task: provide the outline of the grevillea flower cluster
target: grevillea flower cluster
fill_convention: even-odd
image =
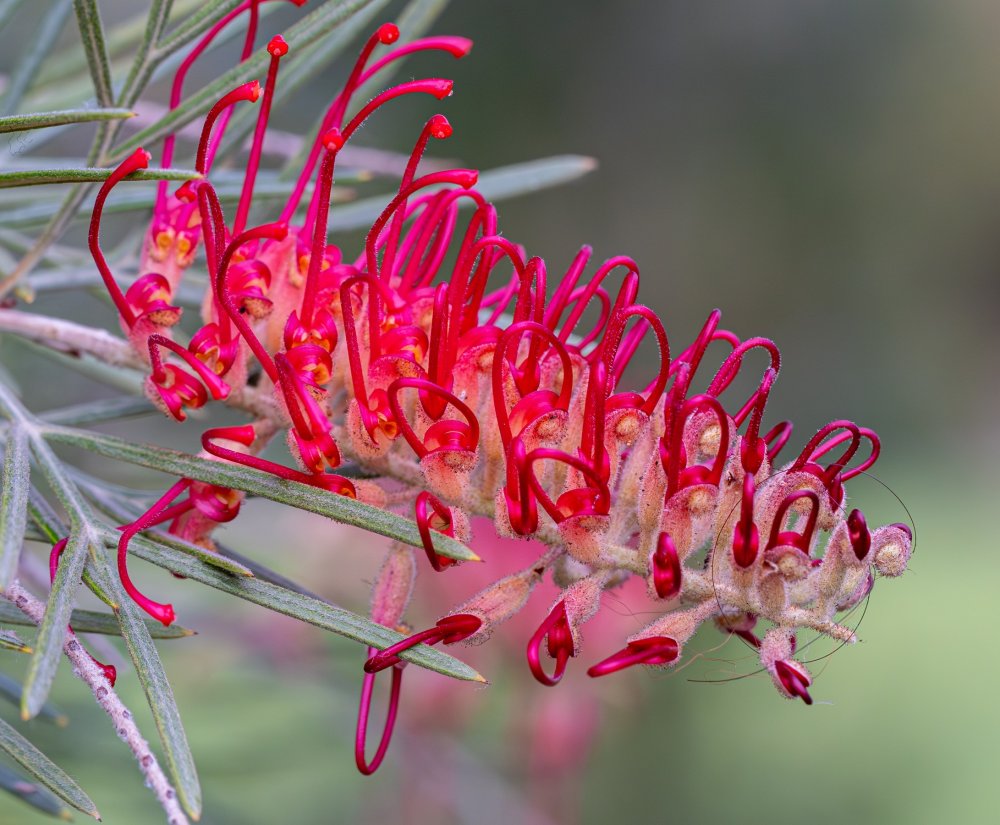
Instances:
[[[796,634],[806,628],[847,642],[855,635],[836,618],[869,594],[875,572],[898,577],[908,564],[913,536],[904,524],[870,528],[861,509],[848,509],[845,484],[874,465],[881,447],[877,434],[848,420],[833,420],[790,455],[791,422],[765,424],[767,403],[782,362],[777,346],[765,337],[742,338],[720,326],[721,312],[713,310],[690,345],[671,344],[661,318],[639,300],[640,268],[627,256],[596,263],[585,246],[555,279],[544,262],[499,232],[497,210],[476,190],[477,172],[461,168],[422,174],[419,164],[430,141],[447,139],[453,130],[444,115],[434,114],[419,130],[396,192],[370,228],[363,248],[350,253],[328,242],[331,193],[339,156],[360,126],[392,100],[413,94],[445,99],[453,90],[448,79],[416,79],[390,86],[347,117],[358,89],[400,59],[418,51],[464,57],[472,44],[459,37],[430,37],[398,45],[399,29],[386,23],[368,39],[323,124],[278,221],[249,226],[255,182],[281,62],[293,58],[281,36],[271,39],[268,77],[236,87],[213,105],[204,122],[194,164],[203,177],[171,191],[162,182],[142,252],[140,277],[123,289],[101,253],[101,221],[105,203],[121,180],[149,163],[150,154],[139,148],[111,174],[94,202],[89,244],[128,339],[149,365],[147,393],[172,418],[252,388],[273,398],[273,415],[245,425],[210,428],[201,435],[205,454],[383,507],[405,507],[419,527],[427,559],[402,544],[392,547],[373,586],[372,620],[405,633],[404,617],[419,565],[444,576],[455,562],[434,551],[434,532],[470,541],[470,516],[487,516],[502,536],[532,538],[539,550],[533,563],[445,611],[439,621],[384,650],[371,649],[364,670],[356,749],[358,769],[370,774],[384,758],[396,716],[404,667],[400,654],[418,644],[478,644],[529,604],[534,587],[547,575],[561,588],[556,602],[530,608],[544,618],[525,642],[525,663],[541,686],[555,686],[582,659],[590,677],[603,677],[634,666],[671,667],[698,628],[708,623],[753,645],[780,695],[810,702],[811,674],[795,656]],[[118,567],[124,587],[140,607],[166,625],[175,620],[172,606],[146,597],[129,580],[126,560],[131,537],[154,526],[211,549],[213,529],[238,515],[242,493],[184,478],[120,533]],[[583,632],[607,593],[634,577],[642,578],[663,614],[612,650],[587,650]],[[260,108],[239,203],[227,218],[212,182],[212,166],[233,108],[256,102]],[[209,277],[199,328],[185,343],[178,333],[177,287],[192,266]],[[367,719],[377,673],[392,676],[387,723],[373,757],[366,754]],[[651,342],[659,350],[658,368],[645,385],[627,390],[622,377],[641,345]],[[221,29],[258,5],[248,0],[212,28],[177,70],[170,101],[178,106],[186,71]],[[293,467],[259,457],[263,446],[284,430]],[[755,389],[745,398],[733,395],[738,376],[760,369]],[[346,458],[364,470],[365,479],[337,473]],[[713,342],[727,354],[711,369],[705,358]],[[253,18],[243,55],[251,54],[256,26]],[[172,136],[162,149],[165,164],[174,156]]]

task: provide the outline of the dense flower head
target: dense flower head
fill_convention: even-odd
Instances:
[[[753,645],[781,695],[810,701],[812,678],[795,656],[795,632],[810,629],[847,642],[855,636],[836,616],[868,595],[874,574],[901,575],[912,550],[912,532],[901,524],[870,529],[860,509],[847,510],[846,483],[874,465],[881,447],[877,434],[848,420],[833,420],[790,455],[791,422],[765,425],[766,404],[782,363],[776,343],[764,337],[742,338],[721,326],[721,312],[711,311],[693,342],[678,347],[655,312],[639,302],[640,267],[625,255],[595,263],[587,246],[555,278],[543,261],[500,233],[497,212],[476,188],[477,172],[465,168],[421,174],[420,161],[430,141],[448,139],[453,127],[438,113],[420,127],[400,183],[357,251],[342,249],[327,241],[331,194],[339,156],[362,123],[396,98],[422,94],[441,101],[452,93],[451,80],[413,79],[385,89],[348,118],[356,91],[391,63],[420,50],[463,57],[472,45],[460,37],[432,37],[401,44],[397,27],[385,23],[367,40],[341,92],[333,100],[288,202],[277,221],[250,226],[254,185],[282,59],[295,59],[280,36],[269,41],[270,67],[263,84],[245,83],[222,97],[206,116],[195,160],[204,177],[171,191],[162,183],[143,248],[141,276],[123,292],[100,251],[100,219],[105,202],[122,178],[151,161],[142,148],[125,160],[102,186],[94,207],[90,246],[130,341],[150,365],[146,392],[168,415],[183,422],[188,411],[250,391],[268,396],[272,413],[250,424],[209,429],[201,437],[205,454],[381,506],[403,504],[416,521],[430,569],[446,577],[456,562],[435,550],[434,532],[470,540],[470,516],[488,516],[501,536],[533,538],[539,551],[531,564],[450,608],[437,623],[367,657],[356,746],[357,767],[369,774],[383,760],[395,720],[404,663],[398,655],[417,644],[480,643],[529,603],[536,585],[548,575],[562,590],[526,643],[527,666],[541,685],[554,686],[582,659],[595,678],[640,665],[667,668],[681,660],[686,643],[706,622]],[[175,611],[139,593],[127,576],[129,539],[156,524],[211,549],[213,528],[238,515],[240,492],[182,478],[141,517],[122,529],[118,567],[128,593],[151,615],[169,625]],[[621,650],[585,651],[584,625],[600,611],[604,594],[638,577],[664,614],[622,642]],[[213,185],[211,168],[233,106],[260,106],[240,201],[229,220]],[[411,547],[393,546],[373,588],[372,619],[394,629],[401,628],[419,565]],[[174,296],[185,271],[202,267],[210,282],[197,332],[182,344]],[[374,757],[365,755],[367,719],[376,674],[391,670],[390,711]],[[627,389],[622,376],[640,347],[651,342],[659,351],[658,367],[645,385]],[[258,4],[247,1],[209,32],[179,69],[170,104],[178,105],[184,73],[222,27]],[[286,432],[289,466],[259,457],[258,452],[279,433]],[[742,373],[760,376],[745,399],[730,390]],[[365,479],[338,473],[345,461],[362,467]],[[722,348],[726,355],[712,368],[707,355]],[[174,153],[172,136],[163,148],[165,163]],[[252,25],[243,58],[254,46]]]

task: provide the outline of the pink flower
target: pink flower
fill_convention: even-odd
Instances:
[[[470,515],[491,518],[500,536],[534,538],[532,561],[445,611],[436,623],[367,658],[355,750],[359,770],[372,773],[385,756],[398,710],[405,651],[419,644],[481,644],[531,602],[536,586],[550,574],[560,593],[525,641],[528,668],[541,684],[555,686],[587,656],[583,633],[610,591],[636,579],[664,613],[586,671],[600,677],[639,665],[669,668],[682,658],[685,644],[706,620],[754,642],[780,693],[810,701],[811,676],[791,657],[793,629],[806,627],[849,642],[854,636],[835,616],[870,590],[871,565],[888,576],[903,573],[913,544],[909,531],[897,525],[870,531],[860,510],[845,513],[845,483],[874,465],[881,447],[875,432],[839,419],[823,427],[790,462],[778,460],[792,433],[789,421],[764,429],[764,414],[782,359],[773,341],[720,329],[721,312],[714,310],[691,345],[671,348],[663,321],[639,300],[640,268],[630,257],[611,257],[586,278],[592,250],[583,246],[561,278],[551,279],[546,263],[499,233],[497,212],[475,188],[478,173],[464,168],[420,175],[419,163],[431,139],[446,140],[453,128],[437,113],[421,127],[399,186],[353,256],[327,241],[331,193],[340,153],[363,123],[396,98],[420,94],[439,101],[452,94],[452,81],[432,77],[403,82],[380,93],[346,121],[354,93],[388,65],[415,51],[441,51],[460,58],[472,45],[462,38],[432,37],[397,46],[397,27],[385,23],[368,39],[343,88],[332,103],[279,221],[248,228],[256,175],[281,59],[294,59],[280,37],[269,41],[270,67],[264,86],[246,83],[223,97],[206,117],[195,164],[207,176],[170,193],[162,186],[143,256],[148,271],[123,294],[99,250],[102,205],[121,179],[150,160],[140,149],[113,172],[97,196],[90,245],[129,338],[150,363],[149,395],[180,421],[187,410],[246,393],[270,396],[277,413],[262,423],[209,429],[201,439],[206,454],[368,502],[402,501],[413,512],[431,570],[451,576],[454,563],[435,552],[434,531],[468,540]],[[140,595],[128,579],[125,561],[130,537],[160,522],[192,540],[208,543],[212,526],[236,516],[240,495],[183,479],[122,534],[118,566],[127,591],[148,613],[169,624],[174,610]],[[229,223],[211,180],[211,164],[232,105],[261,105],[239,204]],[[401,628],[417,568],[411,549],[395,547],[376,581],[371,615],[383,625]],[[210,281],[199,330],[186,346],[174,338],[173,292],[186,269],[203,265]],[[391,671],[388,720],[373,757],[366,755],[367,721],[375,674]],[[659,365],[644,387],[625,389],[621,377],[647,338],[659,349]],[[275,431],[284,429],[294,468],[257,456]],[[752,394],[733,400],[731,388],[761,355],[765,360]],[[347,456],[375,479],[354,481],[336,473]],[[752,630],[759,620],[775,626],[762,644]],[[709,375],[709,352],[727,352]],[[238,7],[256,14],[255,1]]]

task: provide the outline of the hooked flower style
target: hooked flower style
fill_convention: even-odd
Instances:
[[[870,529],[861,510],[846,511],[846,483],[874,465],[881,448],[877,434],[848,420],[833,420],[785,459],[793,425],[785,420],[765,430],[764,412],[782,360],[774,341],[721,329],[721,311],[713,310],[690,345],[672,348],[660,317],[639,301],[639,266],[625,255],[608,259],[586,277],[593,251],[583,246],[560,279],[551,279],[545,262],[499,233],[497,210],[476,190],[477,172],[465,168],[421,174],[419,164],[431,140],[447,140],[453,128],[437,113],[420,128],[398,187],[354,254],[328,242],[331,194],[338,159],[360,126],[391,101],[417,94],[441,100],[452,94],[452,81],[428,77],[391,85],[347,118],[358,89],[403,57],[421,51],[464,57],[472,44],[460,37],[428,37],[401,44],[397,27],[387,22],[367,39],[343,87],[326,110],[321,129],[277,222],[251,225],[254,186],[282,60],[295,58],[279,35],[268,42],[269,68],[263,83],[246,83],[225,94],[206,115],[195,164],[204,177],[171,191],[161,182],[141,258],[141,275],[123,291],[101,252],[100,229],[104,204],[125,176],[148,165],[151,154],[139,148],[109,175],[95,200],[89,245],[129,340],[150,366],[146,392],[174,420],[215,400],[239,406],[251,395],[273,412],[249,424],[208,429],[201,438],[205,454],[381,506],[404,484],[430,569],[445,576],[456,562],[435,550],[434,532],[468,541],[470,516],[488,516],[502,536],[534,538],[538,559],[451,609],[435,625],[367,655],[355,751],[359,770],[370,774],[384,758],[397,714],[405,652],[418,644],[480,643],[528,604],[535,585],[549,574],[562,590],[554,605],[529,607],[543,619],[527,645],[527,668],[542,685],[555,686],[585,655],[582,626],[600,610],[603,593],[639,576],[664,614],[624,642],[619,652],[598,651],[586,673],[599,678],[634,666],[672,667],[697,629],[708,621],[753,645],[781,695],[811,703],[812,677],[794,657],[795,632],[807,628],[847,642],[855,637],[836,617],[868,594],[874,575],[900,576],[912,551],[912,532],[899,524]],[[170,625],[174,608],[147,598],[132,584],[126,564],[131,537],[156,525],[211,549],[214,526],[237,517],[241,493],[181,478],[140,518],[122,528],[117,567],[127,593],[151,616]],[[234,106],[260,106],[241,193],[233,217],[228,219],[212,181],[212,165]],[[372,620],[399,630],[418,567],[412,548],[394,545],[374,585]],[[178,331],[177,286],[189,268],[203,267],[209,282],[198,330],[184,344]],[[385,731],[370,762],[364,749],[374,679],[383,669],[393,672]],[[185,72],[223,28],[262,0],[247,0],[210,29],[177,70],[170,105],[179,105]],[[658,367],[644,387],[625,389],[622,377],[639,348],[651,340],[659,350]],[[265,444],[285,430],[292,467],[258,457]],[[732,398],[731,386],[763,356],[760,378],[749,398]],[[725,352],[713,374],[706,370],[710,351]],[[243,58],[254,50],[255,24],[248,33]],[[162,149],[164,164],[174,156],[172,135]],[[365,472],[337,474],[346,459]],[[759,621],[771,627],[762,640],[753,631]]]

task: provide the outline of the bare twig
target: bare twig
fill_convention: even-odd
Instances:
[[[136,725],[131,713],[108,683],[103,673],[73,636],[67,633],[63,649],[66,656],[72,663],[75,675],[88,685],[98,703],[110,717],[118,735],[132,751],[149,786],[166,813],[169,825],[189,825],[189,821],[178,802],[176,792],[159,765],[148,744]],[[7,589],[3,595],[35,623],[40,623],[45,611],[45,604],[22,587],[16,580]]]

